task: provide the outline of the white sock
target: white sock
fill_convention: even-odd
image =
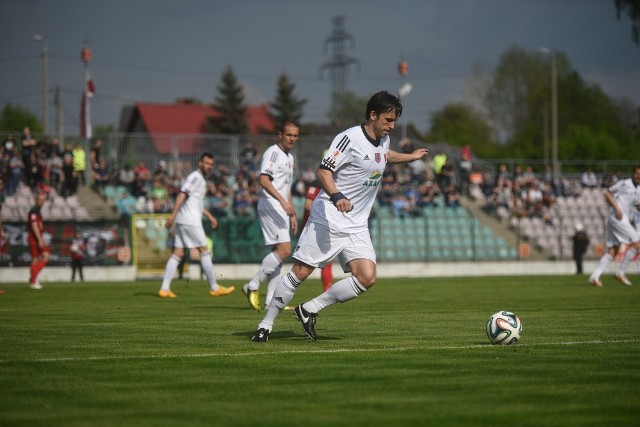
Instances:
[[[327,291],[313,299],[303,304],[303,308],[309,312],[313,313],[317,313],[327,306],[340,302],[343,303],[355,298],[367,290],[355,277],[351,276],[343,279],[335,283]]]
[[[275,269],[282,265],[282,262],[278,255],[273,251],[263,258],[263,259],[259,269],[255,276],[250,281],[248,286],[249,290],[253,291],[257,291],[263,281],[275,271]]]
[[[200,255],[201,265],[203,271],[205,276],[209,283],[210,289],[211,291],[215,291],[218,287],[216,279],[211,256],[211,252],[205,252]]]
[[[293,272],[290,272],[281,278],[276,287],[268,309],[263,320],[259,324],[258,329],[263,328],[271,331],[276,318],[288,304],[292,300],[296,290],[301,282],[295,275]]]
[[[170,289],[171,282],[174,276],[181,259],[175,255],[172,255],[166,263],[165,272],[162,283],[161,288],[162,291],[169,291]]]
[[[268,307],[276,287],[281,278],[280,274],[282,265],[279,265],[272,274],[268,276],[267,292],[265,300],[265,307]]]
[[[629,263],[635,257],[638,252],[637,251],[634,247],[630,247],[626,252],[624,257],[618,268],[617,274],[622,275],[624,275]]]
[[[590,281],[592,279],[599,279],[602,273],[606,270],[609,265],[613,260],[613,257],[608,253],[606,253],[606,254],[602,256],[599,262],[598,266],[594,272],[590,277]]]

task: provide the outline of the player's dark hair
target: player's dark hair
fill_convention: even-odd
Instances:
[[[290,120],[287,120],[283,121],[279,128],[279,132],[282,133],[284,133],[285,127],[289,126],[293,126],[299,128],[298,124]]]
[[[397,119],[402,115],[403,108],[400,99],[386,91],[380,91],[372,96],[368,101],[365,116],[365,120],[369,120],[371,112],[373,112],[377,115],[387,112],[395,111]]]
[[[206,158],[209,158],[213,159],[214,158],[213,154],[212,154],[208,152],[204,152],[201,156],[199,160],[201,161]]]

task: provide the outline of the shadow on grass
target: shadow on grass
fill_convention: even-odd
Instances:
[[[302,342],[313,342],[306,336],[302,330],[298,332],[291,330],[286,331],[275,331],[270,334],[269,341],[276,339],[277,340],[283,340],[291,342],[297,341]],[[235,332],[230,335],[241,337],[246,337],[248,342],[250,342],[250,338],[255,334],[255,330],[244,332]],[[340,341],[341,338],[326,336],[322,335],[318,337],[318,341]]]

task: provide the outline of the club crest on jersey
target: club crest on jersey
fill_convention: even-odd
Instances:
[[[376,151],[375,155],[374,160],[375,158],[376,163],[380,163],[381,161],[381,157],[380,153],[377,153]]]

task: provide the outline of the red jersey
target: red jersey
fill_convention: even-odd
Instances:
[[[44,230],[43,220],[40,207],[35,206],[31,208],[28,214],[28,237],[29,243],[33,243],[37,245],[38,241],[37,237],[33,230],[34,226],[39,230],[41,238]]]

